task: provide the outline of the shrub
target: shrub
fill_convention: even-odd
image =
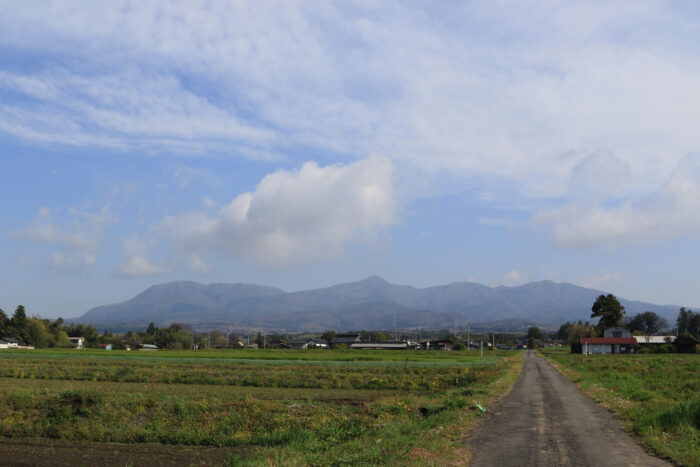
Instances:
[[[679,335],[674,342],[673,346],[678,353],[696,353],[696,345],[698,342],[691,334],[686,332]]]
[[[668,344],[664,344],[664,345],[659,346],[656,351],[656,353],[662,354],[673,353],[675,352],[675,347],[672,345]]]

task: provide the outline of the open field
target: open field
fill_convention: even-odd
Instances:
[[[210,455],[212,462],[255,464],[426,464],[465,463],[467,455],[459,442],[469,422],[481,413],[468,407],[487,403],[503,392],[516,378],[521,361],[519,352],[491,353],[482,361],[475,352],[254,351],[117,353],[75,351],[0,352],[0,434],[18,441],[6,444],[5,450],[27,439],[53,439],[50,443],[44,440],[40,450],[58,451],[73,443],[96,443],[117,451],[124,445],[103,443],[127,443],[135,458],[117,458],[138,466],[140,459],[151,459],[150,465],[158,464],[151,455],[169,445],[182,450],[182,463],[188,464],[192,450],[206,449],[195,458]]]
[[[663,457],[667,457],[682,465],[700,466],[700,356],[683,354],[590,355],[586,358],[579,354],[571,354],[567,351],[546,349],[541,352],[584,392],[602,405],[616,413],[624,422],[626,428],[638,436],[645,445]]]

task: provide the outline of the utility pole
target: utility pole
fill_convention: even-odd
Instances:
[[[495,350],[495,331],[492,331],[492,350]]]
[[[468,326],[467,330],[468,336],[467,341],[467,345],[469,351],[471,347],[470,336],[470,329]]]

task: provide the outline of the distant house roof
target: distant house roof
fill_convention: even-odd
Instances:
[[[141,348],[151,350],[156,350],[160,348],[156,345],[148,344],[143,344],[142,343]]]
[[[618,338],[614,337],[591,337],[587,338],[580,338],[580,343],[583,344],[595,345],[598,344],[626,344],[631,345],[637,343],[636,339],[631,337],[622,337]]]
[[[351,344],[357,342],[361,342],[361,338],[360,334],[354,333],[352,334],[336,334],[331,340],[331,344]]]
[[[19,342],[18,340],[10,337],[4,337],[0,339],[0,340],[5,342],[8,343],[13,343],[18,344]]]
[[[674,342],[677,336],[634,336],[634,338],[638,344],[664,344]]]
[[[409,347],[409,342],[391,342],[369,343],[356,342],[350,345],[351,349],[381,350],[408,349]]]

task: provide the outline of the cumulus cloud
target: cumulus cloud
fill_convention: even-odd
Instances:
[[[519,270],[513,269],[503,276],[500,280],[500,284],[511,286],[515,285],[519,285],[525,282],[523,275]]]
[[[67,217],[63,212],[56,216],[48,207],[41,207],[35,219],[26,226],[11,233],[13,237],[23,241],[33,243],[46,248],[61,247],[47,255],[49,266],[54,269],[79,270],[93,267],[97,261],[96,252],[100,244],[105,228],[118,222],[118,218],[111,210],[109,206],[105,206],[99,210],[94,212],[73,208],[66,209]]]
[[[618,271],[615,273],[604,272],[599,274],[595,274],[583,276],[573,280],[572,282],[583,287],[590,288],[599,288],[605,289],[611,285],[609,284],[620,282],[622,278],[622,273]]]
[[[136,276],[151,275],[159,275],[170,273],[170,268],[153,264],[147,257],[148,250],[146,242],[142,239],[133,237],[131,238],[122,238],[124,257],[124,261],[117,267],[117,271],[124,275]]]
[[[174,248],[192,253],[211,251],[223,251],[268,267],[287,266],[337,257],[342,254],[344,244],[356,241],[394,223],[396,210],[391,161],[380,158],[371,158],[345,165],[332,165],[323,167],[309,161],[295,171],[278,171],[265,176],[254,191],[241,194],[213,215],[203,211],[198,211],[167,217],[155,230],[157,234],[169,238]]]
[[[577,197],[582,195],[605,197],[619,193],[624,193],[630,178],[631,172],[630,165],[616,156],[613,152],[605,148],[601,148],[585,155],[571,170],[572,196]]]
[[[588,205],[571,203],[554,209],[538,211],[534,222],[550,227],[554,241],[560,245],[574,247],[587,247],[601,244],[620,245],[630,242],[644,242],[687,235],[696,235],[700,225],[700,218],[697,214],[700,210],[700,155],[688,155],[682,159],[664,185],[653,195],[632,199],[628,199],[608,206],[600,204]]]

